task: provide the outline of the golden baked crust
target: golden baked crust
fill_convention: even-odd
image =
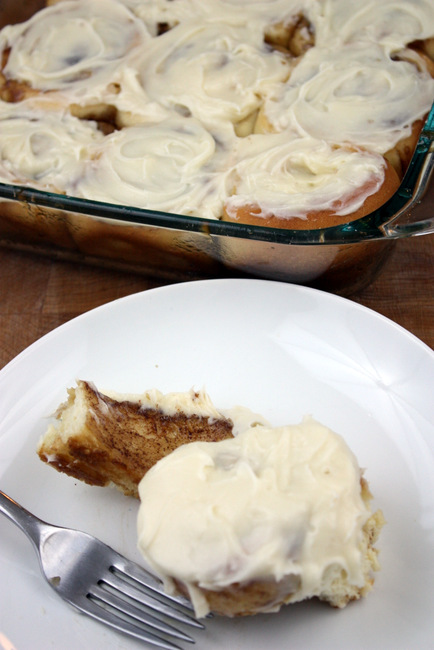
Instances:
[[[183,444],[193,441],[215,441],[232,437],[232,421],[226,418],[214,419],[194,414],[187,414],[180,411],[169,415],[157,408],[144,408],[139,401],[120,400],[104,395],[88,382],[78,380],[76,388],[69,389],[69,398],[57,411],[58,426],[51,425],[38,445],[37,452],[41,460],[61,472],[95,486],[106,486],[113,484],[126,495],[138,497],[137,485],[146,472],[161,458]]]
[[[210,611],[214,614],[232,618],[250,616],[265,612],[271,612],[278,609],[287,602],[288,598],[297,591],[300,581],[298,576],[290,575],[278,582],[271,579],[255,580],[245,583],[236,583],[220,591],[200,588],[202,594],[208,603]],[[188,597],[188,593],[184,586],[178,582],[173,581],[181,595]]]
[[[399,187],[400,180],[393,166],[389,161],[385,159],[384,178],[381,188],[367,196],[360,207],[348,214],[340,214],[340,208],[344,205],[349,204],[370,189],[368,184],[357,187],[349,197],[342,197],[342,203],[334,209],[319,209],[308,213],[305,220],[291,214],[284,217],[271,214],[264,216],[260,207],[254,204],[246,204],[238,208],[234,216],[229,211],[225,205],[223,215],[223,221],[234,221],[240,223],[279,228],[299,229],[304,230],[324,228],[339,225],[362,218],[382,206],[386,201],[392,197]]]

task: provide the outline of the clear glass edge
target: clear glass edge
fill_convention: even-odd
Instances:
[[[422,200],[429,183],[434,167],[434,102],[421,133],[409,167],[397,192],[379,209],[360,219],[329,228],[306,230],[277,229],[264,226],[256,226],[148,210],[129,206],[93,201],[76,197],[52,193],[24,186],[0,183],[0,198],[89,216],[102,218],[116,222],[172,229],[188,232],[206,233],[211,235],[284,244],[306,245],[355,243],[369,240],[396,239],[417,235],[434,233],[434,219],[428,219],[403,225],[396,222],[410,213]]]

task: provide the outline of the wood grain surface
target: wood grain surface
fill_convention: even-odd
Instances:
[[[0,248],[0,368],[6,364],[25,348],[43,335],[76,316],[110,301],[131,294],[167,284],[157,278],[148,278],[128,273],[49,259],[44,257]],[[367,288],[350,299],[376,311],[408,330],[434,350],[434,235],[400,240],[378,278]]]

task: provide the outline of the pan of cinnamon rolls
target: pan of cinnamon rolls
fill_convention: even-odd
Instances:
[[[214,275],[234,270],[262,277],[315,285],[347,294],[371,282],[398,237],[434,230],[434,224],[405,228],[389,228],[397,212],[405,216],[415,185],[429,181],[434,113],[430,114],[434,98],[434,11],[431,0],[364,2],[349,0],[73,0],[52,0],[29,3],[23,15],[11,0],[6,0],[0,11],[0,239],[11,244],[53,248],[66,254],[140,270],[156,269],[163,275]]]

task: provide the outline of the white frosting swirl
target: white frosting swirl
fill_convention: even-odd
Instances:
[[[434,95],[434,81],[427,72],[421,72],[410,62],[392,60],[378,44],[355,43],[351,45],[344,45],[337,49],[314,47],[306,53],[292,72],[290,80],[279,88],[276,96],[266,101],[264,107],[264,114],[275,130],[280,131],[290,128],[302,135],[308,135],[334,143],[348,143],[380,153],[384,153],[394,146],[401,138],[409,134],[414,121],[424,116],[430,109]]]
[[[434,10],[432,0],[413,0],[409,1],[385,0],[365,0],[361,2],[357,0],[324,0],[320,3],[322,16],[316,22],[316,44],[322,46],[329,46],[331,42],[344,43],[350,43],[363,40],[372,43],[380,44],[389,52],[398,51],[413,41],[420,40],[434,36]]]
[[[40,11],[27,22],[7,27],[2,32],[1,46],[12,48],[4,71],[7,76],[25,81],[35,88],[45,90],[73,90],[85,93],[87,89],[95,89],[95,84],[108,83],[119,66],[128,65],[129,60],[143,51],[150,37],[142,22],[119,3],[112,0],[81,0],[77,1],[64,1]]]
[[[228,214],[235,218],[238,208],[249,204],[261,208],[261,216],[295,217],[305,218],[308,212],[330,209],[338,215],[345,215],[358,209],[368,196],[375,193],[383,183],[385,163],[383,157],[366,151],[353,151],[343,148],[334,148],[322,140],[306,137],[285,139],[279,134],[251,135],[240,143],[239,161],[227,177],[227,186],[235,188],[235,193],[229,197],[226,206]],[[354,200],[354,192],[366,186]]]
[[[322,195],[323,209],[333,205],[347,214],[357,209],[360,195],[352,206],[341,205],[357,186],[365,187],[367,175],[372,174],[371,187],[379,187],[383,167],[377,155],[386,153],[411,132],[412,124],[427,113],[434,97],[434,81],[406,46],[412,41],[434,37],[434,13],[431,0],[368,0],[363,3],[352,0],[64,0],[35,14],[29,21],[0,30],[0,52],[6,62],[0,78],[13,101],[20,97],[20,81],[53,103],[44,124],[44,143],[63,141],[65,153],[59,156],[54,185],[62,192],[76,192],[86,198],[209,218],[220,218],[227,199],[231,211],[243,202],[260,204],[263,214],[287,214],[289,209],[300,216],[317,209]],[[46,177],[37,171],[36,148],[27,160],[24,153],[36,139],[25,108],[19,145],[19,129],[15,130],[0,175],[9,182]],[[265,43],[270,27],[290,24],[301,15],[306,17],[316,44],[297,60]],[[121,132],[102,137],[91,123],[79,126],[64,115],[70,105],[89,107],[109,105]],[[76,171],[63,162],[76,156],[79,149],[82,177],[76,187]],[[12,173],[8,168],[13,149],[16,156]],[[348,153],[348,147],[369,152]],[[34,116],[43,122],[40,107]],[[47,165],[42,150],[40,166]],[[251,134],[255,122],[257,133]]]
[[[85,198],[165,211],[192,214],[199,210],[207,194],[216,195],[212,192],[215,179],[209,164],[211,160],[219,159],[216,144],[210,133],[196,120],[176,117],[157,123],[144,124],[123,129],[107,136],[104,142],[92,152],[93,157],[86,174],[79,183],[77,189],[78,193]],[[213,213],[214,204],[212,198],[204,208],[204,216],[218,216]]]
[[[361,497],[360,479],[361,473],[355,458],[342,438],[311,418],[305,418],[301,424],[273,429],[260,426],[248,429],[235,438],[215,443],[192,443],[181,447],[159,462],[145,476],[138,487],[141,503],[138,518],[138,541],[140,550],[148,564],[170,584],[173,577],[187,585],[198,616],[207,614],[207,607],[197,587],[216,590],[261,579],[279,581],[293,575],[299,581],[299,588],[289,598],[290,603],[320,595],[330,589],[327,579],[329,568],[336,566],[346,572],[348,583],[363,588],[365,579],[362,545],[362,528],[371,513]]]
[[[318,6],[317,0],[249,0],[249,3],[244,0],[121,0],[127,7],[143,20],[152,34],[157,35],[159,24],[171,27],[190,21],[193,17],[195,21],[206,22],[212,22],[219,21],[227,24],[247,26],[253,27],[255,21],[263,29],[264,24],[270,24],[290,20],[293,16],[303,12],[308,12],[310,8]]]
[[[89,122],[82,122],[67,113],[60,115],[57,111],[43,110],[43,102],[39,102],[39,109],[32,102],[23,102],[19,105],[0,102],[0,176],[13,183],[18,183],[58,191],[62,190],[70,193],[74,192],[74,184],[78,177],[82,176],[84,162],[89,156],[89,146],[95,142],[102,142],[103,137],[94,124]]]
[[[266,91],[277,82],[282,82],[288,77],[289,69],[284,57],[278,53],[267,51],[264,45],[262,33],[252,34],[250,29],[217,22],[210,24],[190,21],[176,27],[154,41],[153,46],[148,51],[141,75],[144,88],[151,99],[160,101],[163,105],[185,114],[190,114],[210,126],[220,121],[237,122],[258,108]]]

